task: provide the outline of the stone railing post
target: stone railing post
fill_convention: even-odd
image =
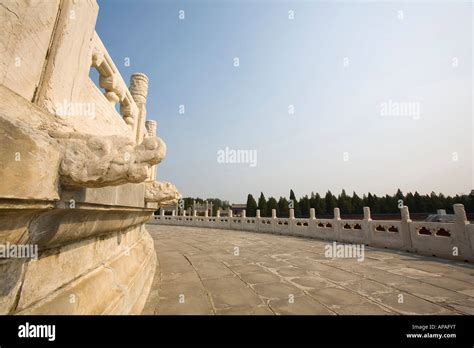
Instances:
[[[231,218],[233,217],[233,212],[229,207],[228,209],[228,217]]]
[[[261,213],[260,209],[257,209],[256,211],[256,215],[255,222],[253,230],[254,231],[256,232],[260,230],[261,217]]]
[[[193,217],[196,217],[197,215],[197,211],[195,210],[193,210]]]
[[[289,209],[289,217],[288,226],[288,230],[290,234],[291,235],[295,233],[296,231],[296,222],[294,221],[295,219],[294,209]]]
[[[152,120],[149,120],[145,122],[145,126],[147,131],[147,136],[150,137],[156,137],[157,131],[157,122]],[[156,178],[157,165],[152,165],[154,166],[151,166],[148,179],[153,182]]]
[[[371,222],[372,221],[371,216],[371,212],[370,207],[365,206],[364,208],[363,206],[363,223],[362,221],[363,230],[365,238],[365,243],[369,245],[370,245],[372,239]]]
[[[246,210],[242,210],[241,215],[242,218],[246,218]]]
[[[277,222],[276,221],[277,217],[277,213],[276,209],[272,209],[271,212],[271,219],[273,220],[270,220],[271,230],[273,233],[275,230],[275,226]]]
[[[220,214],[221,214],[220,208],[219,208],[216,213],[216,217],[219,218],[220,218]]]
[[[165,210],[162,208],[160,208],[160,216],[163,217],[165,216]]]
[[[176,211],[174,208],[172,211],[172,215],[173,217],[176,216]]]
[[[310,208],[310,215],[309,219],[313,220],[314,219],[316,218],[315,209],[316,208]]]
[[[371,218],[371,212],[370,207],[365,206],[364,208],[363,206],[363,211],[364,219],[365,221],[369,221],[373,220]]]
[[[467,232],[467,226],[469,222],[466,215],[465,208],[463,204],[454,204],[453,208],[455,216],[455,229],[454,233],[456,246],[460,249],[458,250],[459,255],[465,258],[471,256],[472,256],[472,250]],[[453,254],[454,256],[454,249]]]
[[[291,219],[295,219],[294,213],[294,209],[290,209],[289,212],[289,218]]]
[[[413,221],[410,219],[410,215],[408,206],[403,206],[401,209],[401,230],[403,242],[403,247],[408,251],[413,251],[413,246],[410,229],[410,223]]]
[[[209,215],[209,213],[207,209],[205,211],[204,217],[208,217]]]
[[[340,237],[341,224],[340,222],[341,220],[340,213],[340,209],[336,207],[337,208],[334,208],[333,227],[333,229],[336,241],[340,239],[341,235]]]
[[[138,114],[137,121],[135,125],[136,139],[137,143],[141,143],[143,139],[143,135],[142,130],[145,125],[146,115],[146,104],[148,89],[148,77],[145,75],[140,73],[136,73],[131,75],[130,79],[130,83],[129,90],[138,108]],[[155,133],[156,131],[156,123],[155,125]]]
[[[182,216],[186,216],[186,210],[183,209],[182,212]]]

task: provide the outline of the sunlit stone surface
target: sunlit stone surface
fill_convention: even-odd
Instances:
[[[286,236],[248,232],[189,227],[148,225],[148,229],[153,238],[158,257],[158,265],[154,282],[143,313],[148,314],[319,314],[323,315],[340,314],[474,314],[474,266],[468,263],[445,260],[403,252],[366,247],[363,262],[352,258],[329,259],[325,257],[325,247],[332,242]]]
[[[172,183],[165,187],[155,182],[156,166],[166,156],[166,145],[157,135],[156,121],[146,121],[147,75],[133,74],[128,87],[95,30],[95,26],[99,9],[96,1],[51,0],[45,1],[7,1],[0,6],[0,48],[0,146],[0,246],[9,250],[32,247],[34,255],[0,255],[0,314],[141,314],[152,283],[156,267],[156,256],[152,239],[144,226],[161,202],[175,202],[180,195]],[[99,87],[89,76],[91,68],[99,72]],[[148,187],[153,187],[153,192],[145,197]],[[120,105],[120,113],[116,112],[115,103]]]

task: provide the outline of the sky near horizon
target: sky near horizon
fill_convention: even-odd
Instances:
[[[146,117],[158,121],[158,134],[167,144],[167,157],[157,168],[157,180],[174,182],[184,197],[218,198],[244,204],[247,195],[288,196],[291,187],[297,197],[314,192],[325,193],[328,189],[337,194],[344,188],[346,192],[392,194],[397,190],[427,193],[433,191],[448,194],[466,193],[474,188],[473,151],[473,3],[467,2],[426,1],[420,3],[361,1],[187,1],[118,0],[98,2],[100,7],[96,30],[125,80],[134,72],[144,72],[150,79]],[[247,150],[256,155],[256,163],[220,163],[218,152],[226,150]]]

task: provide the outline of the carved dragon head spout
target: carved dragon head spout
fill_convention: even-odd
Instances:
[[[159,137],[146,137],[141,144],[137,145],[131,139],[121,136],[110,136],[102,137],[75,133],[57,134],[52,135],[58,140],[62,147],[62,158],[59,169],[63,185],[73,187],[85,187],[94,188],[120,185],[128,183],[140,183],[147,179],[152,166],[161,162],[166,157],[166,145]]]
[[[147,163],[153,165],[160,163],[166,155],[166,144],[158,137],[154,136],[150,136],[144,138],[143,142],[137,146],[138,151],[137,152],[137,159],[141,162]]]
[[[155,181],[146,183],[145,198],[146,202],[157,202],[159,207],[175,204],[180,200],[182,196],[178,191],[175,185],[168,182],[162,182]]]

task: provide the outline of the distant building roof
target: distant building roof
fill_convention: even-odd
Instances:
[[[232,204],[231,207],[233,209],[244,209],[246,208],[246,204]]]

